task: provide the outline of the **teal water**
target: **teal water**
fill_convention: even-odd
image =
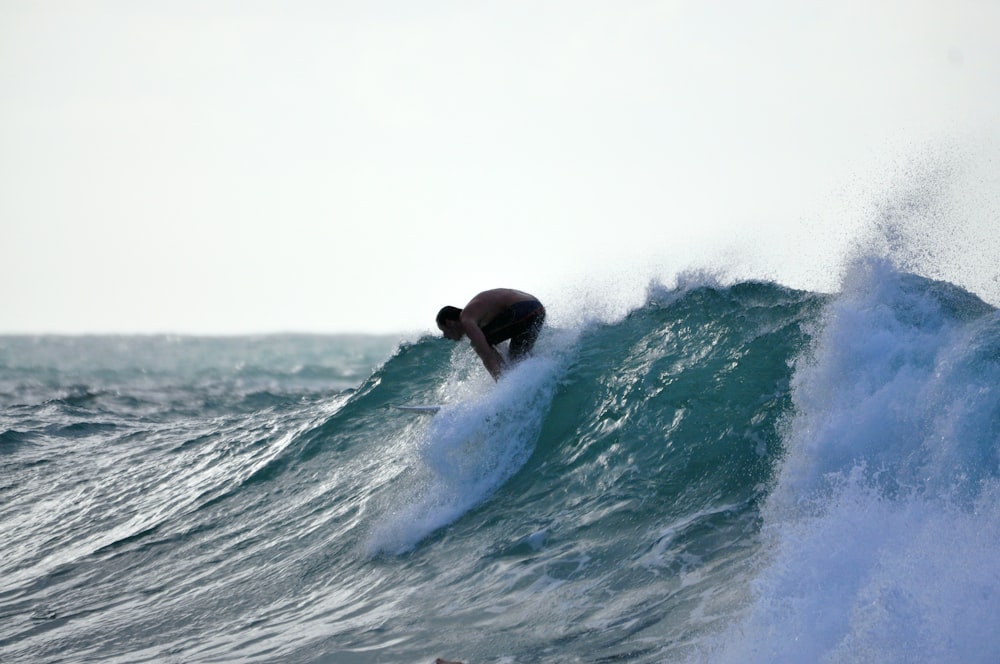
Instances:
[[[817,295],[763,282],[651,289],[645,304],[622,318],[573,327],[549,326],[531,357],[494,384],[467,345],[425,338],[291,336],[219,339],[148,337],[0,337],[0,660],[8,662],[432,662],[436,656],[468,662],[860,661],[995,661],[1000,655],[1000,557],[994,553],[1000,530],[1000,316],[972,294],[872,262],[858,266],[841,294]],[[392,410],[399,403],[444,403],[434,417]]]

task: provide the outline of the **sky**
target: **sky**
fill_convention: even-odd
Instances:
[[[686,270],[714,270],[735,277],[771,278],[795,287],[835,291],[844,255],[900,202],[946,188],[948,201],[925,215],[912,252],[936,253],[931,276],[954,279],[1000,305],[996,221],[1000,183],[1000,3],[990,0],[771,1],[375,1],[0,0],[0,333],[127,333],[406,332],[432,329],[434,313],[444,304],[462,305],[478,291],[502,285],[538,294],[559,321],[592,307],[636,305],[651,279],[667,282]]]

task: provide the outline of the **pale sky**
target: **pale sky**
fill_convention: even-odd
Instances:
[[[534,292],[563,320],[604,298],[640,301],[645,282],[692,268],[710,268],[821,290],[836,289],[841,256],[870,220],[888,182],[937,159],[971,168],[978,191],[957,194],[962,204],[932,245],[963,235],[974,256],[956,243],[935,276],[954,277],[993,301],[999,297],[996,246],[1000,183],[1000,2],[988,0],[800,2],[386,0],[370,1],[0,0],[0,333],[129,333],[392,332],[430,329],[441,304],[461,305],[479,290],[504,285]]]

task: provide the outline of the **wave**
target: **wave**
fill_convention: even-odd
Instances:
[[[448,375],[433,396],[471,398],[476,406],[407,430],[406,490],[385,493],[365,550],[406,553],[443,527],[473,519],[496,520],[501,510],[534,525],[504,546],[515,553],[549,547],[556,531],[607,552],[616,551],[630,564],[685,579],[659,611],[639,632],[659,632],[671,646],[653,651],[703,661],[910,661],[930,654],[935,661],[987,661],[1000,647],[987,616],[1000,614],[1000,561],[992,551],[1000,530],[1000,320],[995,309],[962,288],[899,271],[884,260],[860,260],[851,268],[843,293],[817,295],[762,282],[652,289],[645,305],[623,318],[548,339],[539,351],[551,362],[525,368],[540,385],[524,386],[519,375],[489,394],[477,378],[475,358],[460,348],[441,358],[431,372]],[[482,442],[487,412],[531,421],[524,429]],[[604,568],[600,583],[622,587],[618,572]],[[624,537],[646,542],[636,551],[615,541]],[[731,593],[717,592],[723,578],[735,579]],[[443,456],[463,448],[459,463]]]
[[[436,418],[407,430],[398,447],[406,449],[408,476],[403,490],[389,500],[368,546],[369,552],[406,552],[431,532],[460,518],[535,459],[524,473],[539,473],[537,447],[555,456],[568,474],[624,443],[632,462],[648,465],[650,473],[689,458],[696,469],[686,468],[683,480],[699,473],[714,474],[705,467],[724,458],[740,476],[742,500],[768,475],[769,457],[777,446],[774,426],[788,398],[789,361],[803,341],[801,322],[817,312],[823,298],[765,283],[746,283],[727,288],[691,287],[682,292],[654,288],[646,305],[620,321],[593,324],[582,330],[552,330],[540,341],[537,356],[514,369],[493,389],[467,348],[460,347],[427,363],[426,357],[441,340],[425,339],[391,359],[376,380],[405,363],[404,373],[417,371],[410,356],[416,354],[428,373],[444,377],[428,383],[422,397],[384,388],[402,400],[453,401]]]

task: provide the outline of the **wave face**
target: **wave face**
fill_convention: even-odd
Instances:
[[[652,289],[644,305],[621,319],[546,331],[532,356],[493,384],[468,346],[430,337],[396,345],[391,339],[291,337],[219,340],[0,338],[0,524],[4,539],[0,554],[0,660],[9,661],[429,662],[438,656],[470,662],[727,661],[996,661],[1000,648],[991,619],[1000,615],[1000,471],[1000,321],[995,310],[963,290],[872,262],[858,264],[838,296],[812,294],[762,282]],[[399,403],[445,405],[435,417],[389,409]]]

